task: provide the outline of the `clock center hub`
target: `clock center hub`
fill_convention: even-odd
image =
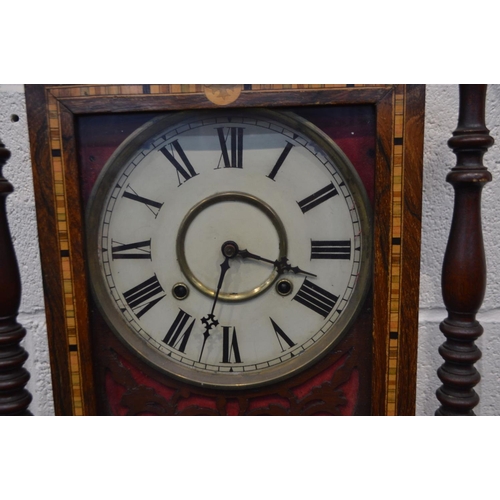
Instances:
[[[233,241],[227,241],[221,246],[222,254],[226,257],[231,258],[235,257],[238,253],[239,249],[238,245]]]
[[[189,282],[202,293],[210,297],[215,297],[220,266],[225,257],[230,259],[230,268],[224,280],[224,285],[219,293],[218,300],[230,302],[244,301],[261,294],[272,286],[279,274],[274,262],[287,256],[287,238],[284,226],[276,212],[264,201],[252,195],[243,192],[227,191],[207,197],[190,209],[182,221],[177,235],[176,248],[177,257],[181,270]],[[240,259],[242,248],[249,248],[270,256],[271,262],[256,262]]]

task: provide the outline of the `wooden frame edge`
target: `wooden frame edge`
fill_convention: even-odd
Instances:
[[[397,332],[391,331],[391,277],[382,287],[378,278],[378,291],[379,311],[385,303],[384,316],[377,318],[377,327],[383,330],[384,340],[378,342],[374,353],[373,372],[379,374],[372,382],[372,414],[414,414],[416,375],[409,393],[402,397],[398,388],[410,383],[416,361],[418,318],[418,265],[416,272],[414,259],[419,257],[420,221],[414,221],[414,215],[421,205],[421,174],[408,173],[410,166],[421,160],[423,141],[410,151],[404,149],[408,138],[423,131],[422,99],[425,94],[422,86],[407,86],[406,104],[401,124],[394,113],[397,107],[396,95],[404,86],[387,85],[370,88],[360,87],[341,89],[263,91],[246,97],[244,92],[235,106],[265,106],[270,93],[281,94],[280,106],[293,105],[294,99],[287,100],[287,96],[305,92],[316,95],[315,104],[332,103],[330,92],[334,92],[342,104],[371,103],[376,105],[378,126],[383,128],[394,139],[395,127],[401,126],[401,137],[403,141],[404,189],[420,185],[420,192],[415,188],[401,203],[401,224],[405,231],[404,248],[400,249],[399,264],[402,277],[398,286],[406,291],[412,285],[417,292],[415,307],[415,293],[410,292],[399,300]],[[124,97],[102,96],[75,97],[66,93],[56,97],[55,86],[37,86],[27,85],[26,89],[32,153],[39,228],[47,228],[49,223],[57,224],[55,194],[51,186],[52,205],[43,196],[41,185],[47,186],[52,180],[50,147],[46,144],[38,150],[35,145],[43,132],[50,136],[50,121],[54,119],[46,109],[49,92],[60,108],[61,142],[64,166],[76,164],[76,153],[69,137],[72,133],[75,115],[89,111],[88,106],[89,98],[93,103],[90,112],[96,113],[113,110],[119,112],[138,111],[137,98],[128,97],[129,105],[116,105]],[[51,346],[51,361],[57,414],[75,414],[75,408],[67,405],[67,386],[73,383],[70,363],[64,362],[61,337],[65,331],[64,314],[57,310],[56,297],[49,295],[46,300],[49,341]],[[154,96],[143,97],[141,103],[147,103],[146,110],[157,111],[161,108],[178,109],[185,107],[187,101],[198,109],[216,107],[201,94],[197,97],[178,95],[155,97],[154,105],[148,103]],[[377,170],[381,170],[386,179],[393,176],[395,144],[378,144]],[[377,218],[389,217],[391,221],[390,231],[379,231],[380,248],[392,248],[388,266],[392,266],[394,249],[390,239],[395,237],[393,232],[394,200],[388,213],[380,214]],[[95,413],[95,402],[91,394],[87,400],[88,389],[83,388],[81,414]],[[46,230],[40,244],[43,261],[57,238]],[[86,280],[83,272],[83,279],[77,286],[76,295],[79,309],[86,304]],[[52,288],[54,280],[63,276],[54,264],[51,275],[44,274],[44,282],[51,283],[46,288]],[[70,252],[78,252],[79,236],[70,228]],[[92,386],[93,370],[84,363],[84,387]],[[78,330],[88,332],[87,316],[77,312]],[[90,360],[90,343],[86,337],[85,348],[79,354],[81,360]],[[397,346],[391,357],[391,337],[392,333],[398,333]],[[391,377],[396,381],[392,401],[388,389]],[[402,306],[417,308],[412,314],[403,313]],[[391,375],[391,359],[396,359],[396,371]],[[399,337],[399,332],[412,330],[411,334]],[[389,191],[382,196],[393,196],[393,190]],[[363,89],[365,96],[360,98],[359,89]],[[402,367],[403,362],[410,364],[408,369]],[[73,269],[72,273],[79,274],[82,270]],[[42,98],[37,107],[32,103]],[[67,353],[72,348],[66,343]],[[38,206],[44,207],[39,213]]]

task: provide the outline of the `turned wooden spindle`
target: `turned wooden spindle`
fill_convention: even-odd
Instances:
[[[21,298],[21,285],[19,272],[6,215],[6,196],[13,191],[12,185],[3,177],[2,170],[3,166],[10,157],[10,153],[0,141],[0,415],[32,415],[28,410],[32,397],[25,387],[31,375],[22,367],[28,356],[24,348],[19,345],[26,333],[25,329],[16,321]]]
[[[440,328],[447,340],[438,349],[445,362],[438,370],[438,375],[443,385],[435,392],[441,404],[435,414],[440,416],[455,415],[461,416],[474,415],[473,408],[479,403],[479,397],[473,388],[480,382],[480,374],[473,365],[481,358],[481,352],[474,342],[483,332],[483,328],[476,319],[476,315],[483,301],[486,285],[486,268],[481,219],[481,195],[483,186],[491,180],[491,175],[483,165],[483,156],[494,141],[485,125],[485,106],[487,85],[459,85],[460,100],[458,125],[448,144],[457,157],[457,164],[446,177],[456,191],[451,229],[443,263],[442,278],[443,299],[449,316],[441,323]]]

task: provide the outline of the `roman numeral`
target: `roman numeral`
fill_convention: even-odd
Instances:
[[[282,351],[282,352],[289,348],[293,347],[295,344],[285,333],[275,322],[271,317],[270,320],[272,324]],[[288,346],[289,347],[284,347],[283,344],[283,340]]]
[[[338,299],[338,297],[313,283],[306,278],[301,287],[293,299],[317,313],[326,318],[333,308]]]
[[[224,164],[224,168],[243,168],[243,128],[237,127],[228,128],[226,136],[224,134],[225,126],[216,128],[222,153],[222,157]],[[230,135],[230,156],[227,147],[227,140]]]
[[[277,161],[271,172],[267,177],[275,181],[275,177],[288,155],[293,145],[292,143],[287,142],[287,144]]]
[[[305,213],[315,207],[338,194],[338,193],[332,182],[331,183],[318,191],[299,202],[297,202],[301,209],[303,213]]]
[[[311,243],[311,259],[344,259],[349,260],[351,255],[351,240],[325,241],[312,241]]]
[[[185,182],[191,179],[195,176],[198,175],[191,164],[186,155],[184,151],[176,139],[170,144],[168,146],[173,146],[184,166],[176,159],[174,155],[174,151],[171,152],[167,149],[167,145],[159,150],[170,162],[175,168],[178,176],[179,186],[183,183],[180,178],[179,174],[183,176]]]
[[[143,204],[154,214],[156,218],[163,204],[147,198],[140,196],[134,191],[130,185],[128,185],[125,192],[123,193],[123,197]]]
[[[112,260],[121,259],[147,259],[151,260],[151,247],[150,249],[151,239],[147,240],[129,244],[124,244],[112,240]],[[129,252],[129,250],[139,250],[139,252]]]
[[[192,317],[181,309],[179,312],[163,340],[164,343],[180,352],[184,352],[192,330],[196,320],[194,319],[186,329],[186,323]]]
[[[164,291],[157,279],[156,275],[155,275],[148,279],[124,293],[123,296],[130,308],[134,311],[135,315],[139,318],[147,312],[163,298],[165,294],[162,295],[153,299],[154,296]]]
[[[231,335],[230,328],[232,327],[223,326],[223,340],[222,359],[222,363],[242,363],[241,359],[237,339],[236,330],[233,326],[233,331]],[[232,360],[234,357],[234,361]]]

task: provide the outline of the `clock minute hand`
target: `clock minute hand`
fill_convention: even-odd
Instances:
[[[296,274],[301,273],[313,277],[317,277],[317,275],[308,272],[303,270],[297,266],[292,266],[288,262],[286,255],[279,260],[275,260],[273,261],[252,253],[245,249],[243,250],[239,250],[237,255],[243,258],[250,258],[273,264],[277,268],[279,275],[287,271],[290,271]]]
[[[219,295],[224,279],[225,276],[227,272],[230,267],[229,262],[230,257],[228,255],[220,266],[221,268],[221,272],[219,280],[217,287],[215,296],[210,315],[211,313],[213,316],[213,314]]]
[[[214,314],[215,307],[217,303],[219,295],[225,275],[230,267],[229,264],[229,258],[231,257],[226,257],[224,261],[220,266],[221,267],[221,271],[214,299],[210,313],[202,318],[201,317],[201,321],[205,326],[205,330],[203,334],[204,338],[199,358],[200,363],[202,358],[206,342],[210,336],[210,330],[218,325],[219,323]]]
[[[214,299],[210,313],[202,318],[201,321],[205,326],[205,330],[203,334],[204,338],[200,354],[199,361],[200,363],[202,357],[205,345],[207,340],[210,336],[210,330],[218,325],[219,323],[214,314],[214,312],[226,273],[230,269],[229,260],[237,254],[238,250],[236,243],[229,241],[222,246],[222,252],[225,257],[224,262],[220,265],[221,271],[218,282]]]

